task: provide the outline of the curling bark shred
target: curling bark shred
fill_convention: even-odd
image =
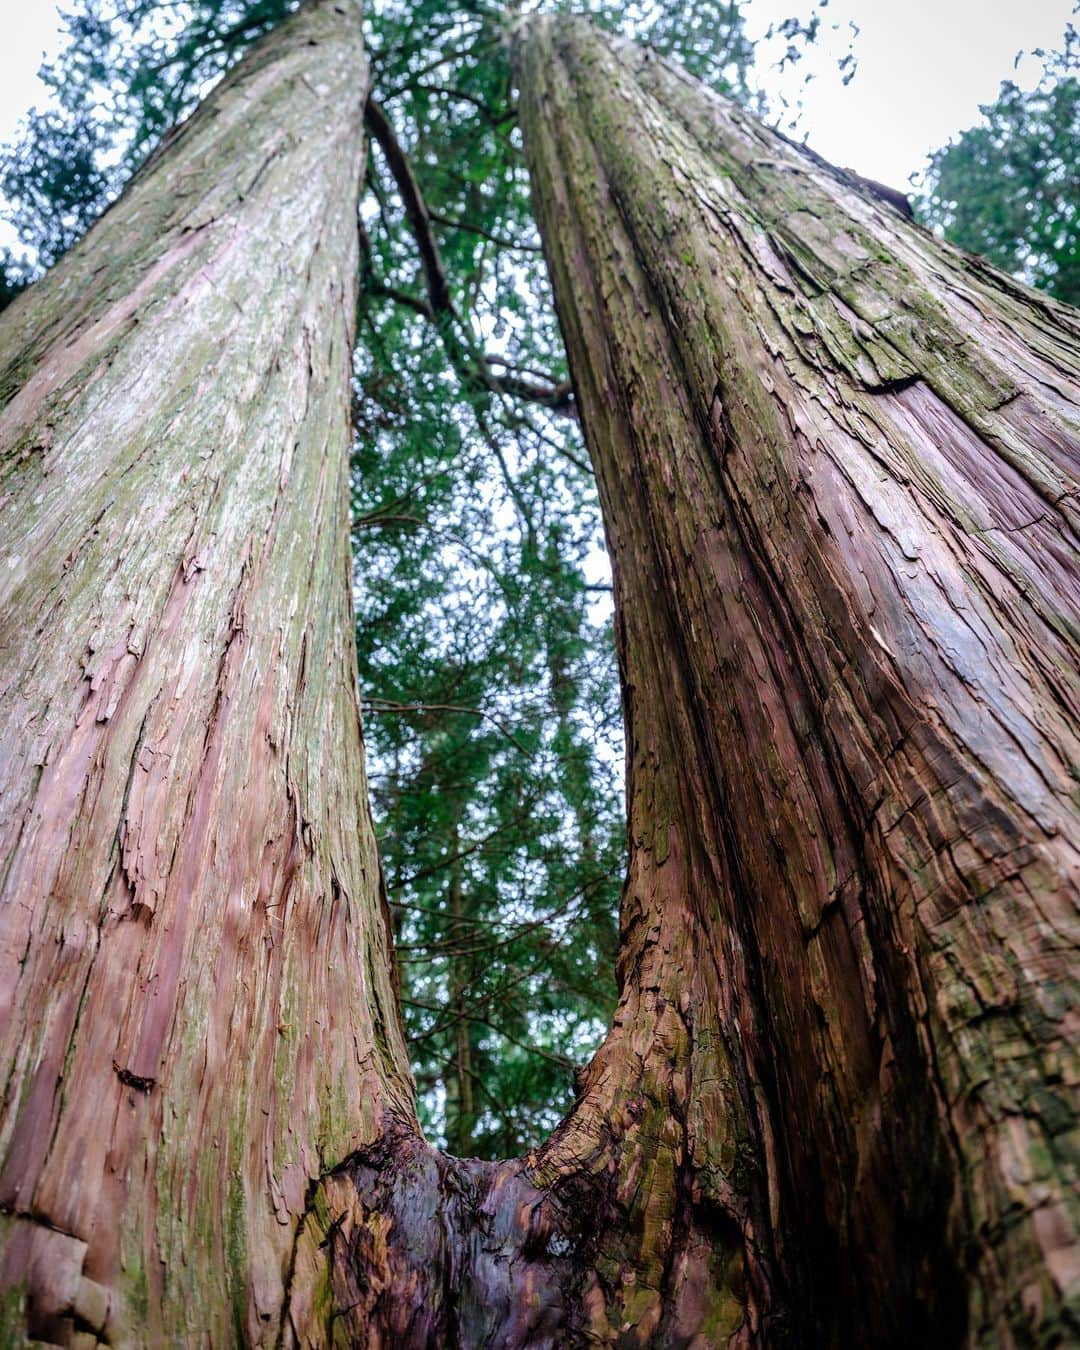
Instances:
[[[633,786],[632,847],[666,874],[674,848],[693,861],[681,886],[729,1070],[722,1076],[749,1157],[744,1203],[767,1219],[769,1271],[800,1335],[812,1344],[1053,1344],[1077,1333],[1077,1113],[1078,651],[1079,316],[930,237],[846,175],[803,153],[666,63],[575,20],[534,20],[519,39],[522,117],[541,226],[614,563]],[[688,1034],[697,1043],[705,1007],[691,997]]]
[[[392,983],[359,733],[348,534],[348,418],[366,74],[358,4],[320,0],[270,34],[159,151],[90,234],[0,318],[0,538],[0,966],[2,1078],[0,1220],[6,1325],[61,1344],[80,1334],[115,1344],[274,1343],[295,1231],[315,1177],[379,1135],[385,1110],[413,1121],[410,1078]]]

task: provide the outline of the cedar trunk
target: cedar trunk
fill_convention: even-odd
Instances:
[[[682,1110],[667,1116],[675,1193],[669,1220],[674,1258],[706,1195],[727,1209],[796,1341],[817,1345],[1056,1344],[1077,1333],[1077,922],[1080,574],[1077,563],[1080,331],[1078,316],[935,240],[862,184],[795,147],[667,64],[576,21],[534,21],[519,40],[521,111],[541,226],[613,557],[630,760],[631,872],[624,907],[624,962],[656,961],[655,987],[689,1042]],[[668,1320],[678,1286],[665,1269],[660,1344],[682,1343]],[[674,908],[683,952],[656,955]]]
[[[612,553],[629,752],[629,864],[622,909],[619,1010],[570,1115],[547,1144],[524,1161],[486,1164],[441,1157],[411,1138],[385,1139],[319,1186],[297,1250],[294,1309],[335,1308],[347,1343],[395,1346],[860,1346],[1060,1344],[1076,1331],[1076,979],[1078,660],[1076,315],[937,242],[863,184],[800,151],[667,65],[578,21],[536,19],[516,32],[522,118],[536,203]]]
[[[354,4],[320,0],[259,46],[69,258],[11,309],[0,327],[4,555],[0,688],[4,928],[3,1323],[60,1342],[509,1347],[1053,1343],[1067,1333],[1075,1258],[1075,994],[1067,933],[1075,917],[1077,704],[1075,316],[938,244],[852,184],[665,65],[578,22],[529,21],[515,36],[536,199],[612,550],[629,748],[629,843],[616,1019],[567,1120],[534,1156],[495,1164],[447,1157],[422,1142],[412,1109],[365,789],[354,683],[347,536],[347,398],[365,73]]]
[[[285,1298],[292,1244],[313,1178],[377,1136],[387,1107],[412,1120],[411,1087],[392,983],[359,730],[348,536],[348,407],[357,260],[356,212],[367,83],[358,4],[321,0],[269,36],[155,157],[82,243],[5,313],[0,324],[0,538],[0,966],[2,1079],[0,1235],[7,1329],[66,1344],[79,1335],[118,1344],[274,1343]]]

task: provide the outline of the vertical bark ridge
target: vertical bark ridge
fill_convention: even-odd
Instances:
[[[757,1161],[738,1209],[770,1217],[773,1288],[784,1287],[812,1344],[906,1344],[927,1333],[982,1344],[1052,1344],[1076,1326],[1076,888],[1080,833],[1075,782],[1078,744],[1076,490],[1080,326],[1075,315],[948,248],[663,62],[575,21],[532,21],[519,37],[522,113],[536,201],[616,568],[631,755],[632,878],[646,866],[689,919],[697,951],[688,989],[694,1033],[711,1006],[728,1071],[728,1118]],[[671,952],[653,981],[675,988]],[[623,923],[633,925],[633,879]],[[684,690],[685,714],[668,715]]]
[[[356,711],[347,527],[347,400],[365,73],[354,0],[316,0],[263,43],[149,165],[97,229],[0,321],[0,829],[1,1238],[5,1325],[58,1341],[504,1347],[1057,1343],[1075,1330],[1077,711],[1077,319],[942,245],[670,67],[579,22],[531,20],[517,33],[522,115],[538,208],[613,555],[628,745],[629,847],[616,1020],[565,1123],[529,1158],[492,1163],[441,1156],[418,1137],[396,1003]]]
[[[359,731],[348,540],[348,415],[366,71],[355,0],[315,0],[263,41],[154,158],[87,237],[0,321],[0,537],[0,991],[3,1001],[0,1201],[7,1322],[61,1343],[82,1332],[108,1342],[273,1342],[291,1246],[312,1179],[379,1135],[385,1113],[412,1122],[411,1086],[394,993]]]

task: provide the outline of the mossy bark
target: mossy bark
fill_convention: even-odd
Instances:
[[[804,154],[666,65],[577,21],[536,19],[517,30],[522,118],[537,204],[612,555],[629,750],[629,867],[622,909],[619,1010],[569,1117],[535,1155],[502,1164],[443,1158],[406,1131],[358,1154],[318,1188],[297,1248],[293,1286],[296,1341],[417,1347],[1058,1345],[1076,1330],[1076,868],[1080,838],[1074,768],[1078,744],[1076,511],[1077,317],[934,241],[860,184]]]
[[[647,1173],[671,1253],[708,1198],[734,1221],[742,1251],[795,1340],[814,1345],[1058,1344],[1077,1330],[1077,863],[1080,858],[1077,501],[1079,316],[931,238],[873,195],[666,64],[577,20],[533,20],[518,34],[521,112],[537,208],[589,447],[597,470],[614,573],[630,754],[631,870],[624,906],[624,982],[640,980],[680,1015],[665,1060],[640,1006],[634,1016],[644,1064],[671,1063],[686,1084],[653,1129],[660,1146]],[[672,1268],[657,1264],[663,1310],[654,1343],[681,1344],[668,1315]],[[605,1048],[589,1079],[594,1093],[607,1070]]]
[[[348,538],[348,410],[367,72],[354,0],[315,0],[257,47],[155,156],[87,238],[0,318],[0,794],[0,991],[3,995],[0,1232],[7,1332],[67,1343],[274,1344],[297,1231],[313,1179],[380,1135],[385,1113],[412,1122],[411,1085],[396,1007],[360,742]]]

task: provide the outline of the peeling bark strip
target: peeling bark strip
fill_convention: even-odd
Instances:
[[[0,847],[1,1266],[6,1330],[66,1343],[81,1332],[109,1343],[192,1344],[275,1343],[295,1230],[313,1178],[377,1137],[385,1110],[412,1121],[409,1075],[391,980],[359,733],[348,544],[348,408],[366,71],[355,0],[316,0],[259,45],[158,154],[89,236],[0,320]]]
[[[531,20],[517,33],[522,115],[537,207],[614,560],[631,763],[631,870],[624,911],[624,1004],[612,1041],[641,1055],[644,1084],[667,1043],[668,1099],[648,1127],[661,1184],[642,1166],[641,1246],[658,1254],[627,1313],[654,1324],[656,1345],[682,1344],[671,1321],[682,1234],[708,1201],[737,1224],[732,1260],[756,1250],[773,1311],[786,1305],[794,1341],[815,1345],[1057,1345],[1077,1335],[1077,923],[1080,574],[1076,553],[1080,343],[1079,316],[939,242],[672,67],[577,20]],[[615,1064],[609,1044],[591,1070],[588,1101],[602,1100]],[[563,1158],[587,1108],[579,1108],[540,1165]],[[610,1309],[616,1281],[600,1279]]]

